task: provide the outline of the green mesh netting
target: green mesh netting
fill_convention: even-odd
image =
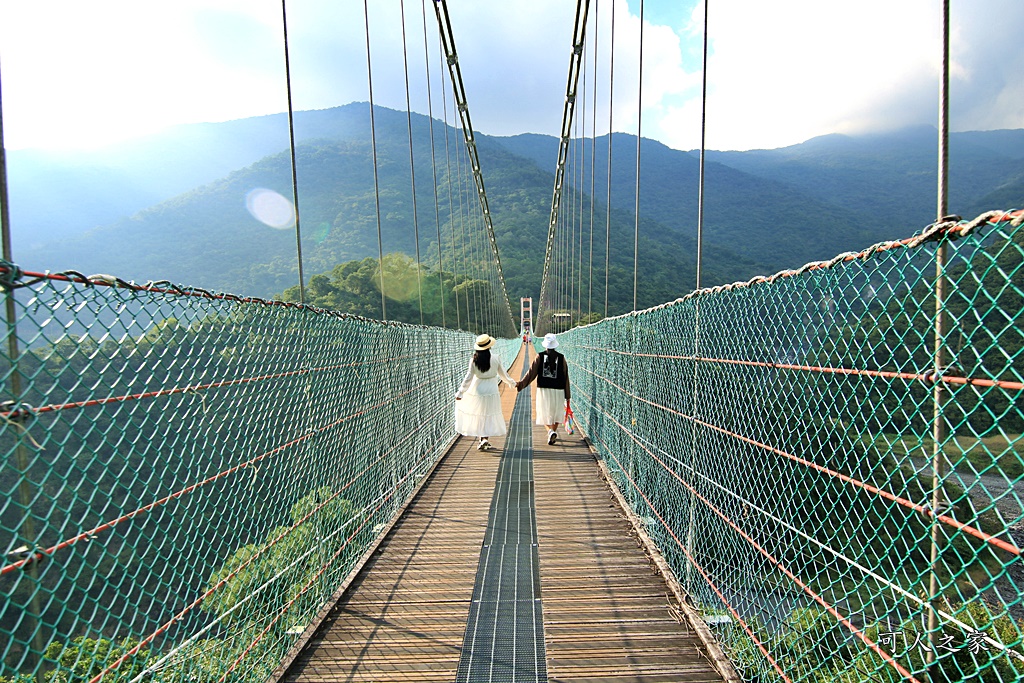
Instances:
[[[0,472],[0,541],[6,554],[0,579],[1,680],[103,681],[264,681],[455,436],[452,417],[453,392],[466,371],[473,334],[347,317],[316,309],[159,286],[144,288],[90,284],[75,276],[31,277],[3,267],[9,316],[4,351],[3,468]],[[510,362],[521,339],[501,341],[496,351]]]
[[[1020,211],[963,223],[936,225],[925,235],[746,284],[701,291],[671,304],[582,327],[559,336],[571,366],[575,417],[747,681],[1015,681],[1024,678],[1024,572],[1020,550],[1024,545],[1024,245]],[[936,259],[941,244],[945,250],[942,342],[936,347]],[[937,347],[941,353],[941,373],[934,373]]]

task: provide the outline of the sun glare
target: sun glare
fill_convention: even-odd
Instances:
[[[246,208],[253,217],[268,226],[278,229],[285,229],[294,225],[295,217],[294,208],[291,201],[276,191],[264,188],[254,188],[246,194]]]

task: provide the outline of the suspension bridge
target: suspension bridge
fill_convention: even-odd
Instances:
[[[587,134],[577,135],[590,3],[577,6],[537,319],[513,314],[446,3],[423,3],[423,26],[436,26],[435,65],[446,72],[444,129],[450,105],[460,143],[434,171],[438,287],[454,290],[440,327],[388,320],[388,278],[378,212],[380,320],[306,304],[299,214],[296,218],[297,300],[280,302],[160,281],[140,284],[114,276],[35,270],[13,259],[6,215],[0,276],[6,312],[2,449],[0,680],[6,681],[883,681],[1016,681],[1024,677],[1024,460],[1022,453],[1024,370],[1024,211],[1003,207],[965,219],[947,214],[941,186],[938,219],[909,235],[766,277],[694,290],[678,300],[592,322],[594,285],[610,273],[593,255],[594,206],[565,193],[583,188]],[[576,431],[551,444],[533,423],[530,389],[502,394],[509,433],[485,453],[453,432],[453,398],[479,331],[502,337],[493,352],[519,378],[536,353],[531,333],[557,332],[570,368]],[[485,284],[455,291],[445,269]],[[633,307],[640,268],[634,236]],[[369,135],[374,142],[372,84]]]

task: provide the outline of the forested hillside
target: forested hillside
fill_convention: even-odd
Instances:
[[[260,187],[291,197],[291,177],[285,121],[279,116],[182,127],[137,144],[98,151],[91,157],[49,158],[24,152],[13,157],[11,175],[16,260],[27,268],[111,273],[139,281],[165,279],[216,290],[261,296],[278,294],[298,283],[294,229],[268,227],[246,211],[246,195]],[[703,285],[743,280],[911,234],[934,220],[936,131],[926,128],[873,136],[827,136],[785,149],[709,153],[706,169]],[[333,109],[296,114],[300,223],[306,277],[331,273],[336,266],[378,255],[376,206],[379,201],[382,252],[419,256],[423,272],[442,270],[454,278],[470,254],[461,234],[463,221],[478,211],[474,190],[456,179],[465,162],[461,132],[420,115],[411,117],[416,186],[416,216],[413,211],[407,114],[378,107],[376,118],[377,190],[374,184],[367,103],[357,103]],[[587,274],[576,282],[587,294],[584,308],[604,312],[605,235],[610,236],[609,313],[620,313],[632,307],[636,137],[615,133],[610,154],[607,135],[572,148],[581,169],[567,174],[566,201],[582,207],[574,238],[586,256],[576,264]],[[558,139],[534,134],[497,138],[477,133],[477,143],[510,298],[539,295]],[[646,307],[686,294],[695,285],[698,156],[644,139],[641,149],[638,306]],[[985,210],[1024,205],[1024,130],[954,134],[951,153],[951,211],[970,217]],[[84,229],[87,223],[120,213],[121,217]],[[591,239],[595,277],[589,283]],[[44,203],[45,196],[64,196],[64,201]],[[438,261],[438,235],[444,248]]]
[[[423,118],[414,132],[417,173],[417,214],[414,220],[404,116],[391,111],[378,128],[378,198],[374,191],[371,147],[368,140],[314,140],[298,146],[297,157],[305,273],[328,273],[337,265],[377,255],[376,202],[379,197],[383,251],[415,256],[418,226],[421,261],[425,269],[438,268],[437,233],[445,247],[443,269],[451,273],[450,255],[453,239],[457,260],[464,262],[468,246],[461,241],[461,219],[477,210],[473,187],[451,187],[445,172],[449,158],[456,173],[461,162],[455,155],[462,140],[449,128],[449,155],[437,154],[445,148],[444,128],[436,124],[434,154],[430,148],[428,122]],[[283,152],[109,226],[35,250],[25,250],[27,261],[55,269],[72,268],[86,273],[107,272],[138,281],[165,279],[211,289],[265,297],[281,292],[298,282],[293,229],[276,229],[260,223],[246,210],[245,197],[252,188],[268,188],[286,196],[290,194],[289,154]],[[537,296],[548,226],[552,174],[515,155],[494,140],[482,137],[478,143],[486,174],[489,200],[510,297]],[[678,296],[692,288],[695,266],[695,239],[641,214],[639,246],[645,274],[639,286],[638,300],[646,307]],[[631,308],[634,218],[630,209],[614,207],[611,215],[610,312],[622,312]],[[706,266],[710,278],[718,283],[745,276],[762,265],[721,248],[722,256]],[[606,213],[600,201],[594,213],[601,218],[593,233],[600,277],[595,277],[593,299],[603,312]],[[429,166],[432,158],[438,162],[436,194]]]

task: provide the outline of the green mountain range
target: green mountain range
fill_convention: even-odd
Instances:
[[[54,155],[22,150],[9,154],[10,198],[16,261],[24,268],[108,273],[139,281],[164,279],[216,290],[261,296],[277,295],[297,283],[294,228],[275,229],[257,221],[246,208],[246,196],[257,187],[292,196],[286,119],[279,115],[222,123],[177,127],[160,136],[83,155]],[[934,129],[912,129],[890,134],[858,137],[827,136],[778,150],[708,153],[706,163],[703,285],[747,279],[914,233],[934,220],[937,140]],[[414,213],[410,167],[409,118],[405,112],[375,108],[378,189],[375,194],[368,103],[356,103],[332,109],[297,113],[294,123],[305,279],[347,262],[377,256],[377,204],[383,252],[419,253],[425,267],[438,267],[438,233],[444,246],[443,269],[462,268],[481,257],[462,237],[467,225],[478,228],[478,207],[472,187],[450,187],[444,169],[466,165],[461,132],[420,115],[411,115],[416,192]],[[610,314],[632,308],[636,137],[617,133],[611,137],[611,165],[608,137],[574,143],[572,153],[582,171],[567,175],[565,206],[579,206],[585,218],[574,238],[585,246],[582,283],[595,310],[603,310],[605,233],[610,234]],[[510,298],[539,295],[558,138],[531,134],[498,138],[477,133],[476,140]],[[646,307],[686,294],[694,287],[699,164],[697,152],[674,150],[646,138],[641,145],[638,306]],[[1024,130],[959,133],[951,136],[950,210],[968,217],[989,209],[1024,205]],[[588,283],[590,235],[594,233],[594,283]]]

